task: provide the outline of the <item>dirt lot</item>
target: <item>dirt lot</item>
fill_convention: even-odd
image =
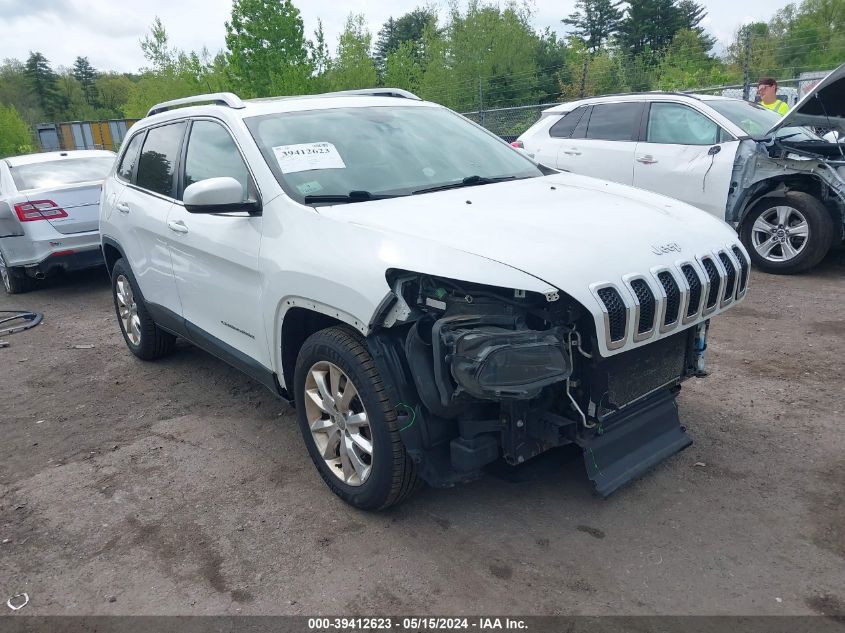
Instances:
[[[26,590],[31,598],[27,614],[492,614],[843,614],[845,607],[845,256],[841,250],[810,276],[776,277],[755,272],[746,303],[713,323],[710,355],[711,378],[686,383],[680,399],[681,415],[696,444],[606,501],[593,496],[578,453],[563,450],[507,479],[497,475],[451,490],[426,490],[399,508],[378,515],[353,511],[329,493],[309,461],[291,411],[266,390],[205,353],[184,345],[167,361],[148,365],[129,355],[119,334],[104,271],[68,276],[20,298],[0,294],[0,309],[21,307],[45,312],[42,326],[8,338],[12,347],[0,350],[0,611],[7,597]]]

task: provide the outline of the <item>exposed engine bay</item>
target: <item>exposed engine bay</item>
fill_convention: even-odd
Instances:
[[[552,448],[573,443],[584,449],[588,474],[601,494],[607,495],[654,464],[693,443],[679,423],[674,399],[684,379],[705,373],[706,321],[644,346],[606,358],[598,353],[595,323],[588,311],[565,293],[549,295],[490,287],[399,271],[390,271],[387,276],[396,300],[383,311],[383,326],[367,338],[374,356],[391,398],[397,405],[398,425],[407,450],[419,466],[421,476],[434,486],[445,486],[479,477],[484,466],[500,458],[512,465],[520,464]]]

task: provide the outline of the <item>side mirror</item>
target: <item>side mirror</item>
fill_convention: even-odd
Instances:
[[[211,214],[246,211],[252,214],[261,214],[261,204],[256,200],[243,200],[243,185],[233,177],[215,177],[191,184],[185,190],[183,196],[183,202],[187,212],[201,214]]]
[[[522,147],[514,146],[515,149],[519,152],[533,161],[536,162],[535,158],[535,154],[527,151],[527,150]]]

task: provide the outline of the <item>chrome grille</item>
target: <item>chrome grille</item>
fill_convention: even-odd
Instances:
[[[733,246],[732,250],[737,260],[739,261],[740,267],[739,283],[737,291],[737,296],[740,296],[746,291],[749,273],[749,263],[741,251],[737,246]]]
[[[637,334],[642,334],[650,331],[654,325],[656,309],[656,301],[653,293],[645,280],[641,279],[635,279],[630,282],[631,287],[635,294],[639,303],[639,316],[637,330]]]
[[[701,260],[708,277],[710,286],[706,302],[706,308],[711,309],[715,307],[717,303],[721,286],[721,278],[714,262],[708,257]]]
[[[737,272],[734,264],[725,252],[719,252],[719,258],[726,271],[726,283],[723,303],[732,301],[736,285]]]
[[[687,281],[690,291],[688,306],[686,312],[686,317],[691,317],[699,312],[702,295],[702,285],[699,276],[691,264],[684,264],[681,269]]]
[[[662,285],[666,296],[666,306],[663,319],[663,325],[669,325],[675,323],[678,319],[681,303],[681,293],[677,283],[672,274],[668,271],[663,271],[658,274],[658,278]]]
[[[598,290],[597,293],[606,308],[608,317],[609,335],[611,342],[615,342],[624,339],[626,329],[627,313],[627,309],[618,291],[612,287],[605,287]]]
[[[688,260],[682,260],[651,269],[649,274],[634,272],[623,276],[620,283],[602,281],[591,284],[590,290],[600,305],[604,316],[603,337],[607,350],[617,350],[629,343],[637,345],[687,327],[698,319],[705,318],[744,296],[750,273],[750,262],[738,245],[726,245],[724,249],[712,251]]]

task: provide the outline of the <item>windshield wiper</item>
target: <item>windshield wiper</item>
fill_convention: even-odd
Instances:
[[[482,185],[511,180],[521,179],[526,177],[506,176],[490,178],[477,175],[471,175],[458,182],[445,184],[417,190],[412,192],[413,195],[432,192],[478,185]]]
[[[303,200],[305,204],[320,203],[333,203],[342,204],[394,198],[399,197],[404,194],[373,194],[367,191],[356,190],[348,193],[350,194],[342,194],[306,195]]]

